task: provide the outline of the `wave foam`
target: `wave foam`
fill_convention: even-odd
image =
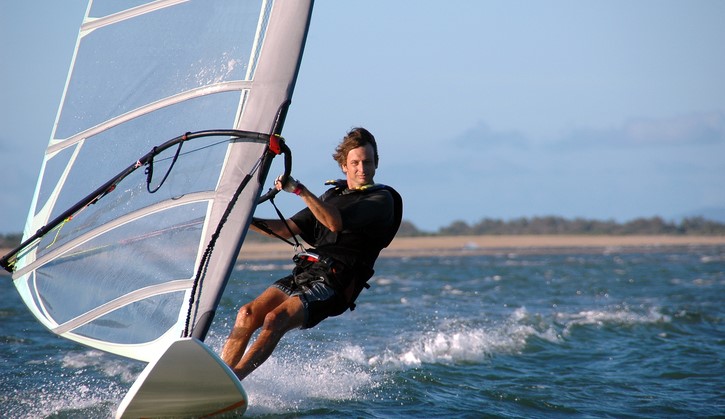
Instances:
[[[107,377],[115,377],[126,383],[133,383],[141,371],[144,364],[123,358],[115,358],[103,352],[95,350],[89,350],[81,352],[71,352],[64,355],[62,359],[62,364],[63,368],[74,370],[86,369],[90,368],[100,372]]]
[[[581,326],[594,325],[598,326],[615,325],[619,325],[630,326],[640,324],[669,323],[672,320],[670,316],[660,313],[659,308],[651,307],[646,313],[638,313],[633,311],[626,307],[618,306],[612,309],[581,311],[575,314],[567,313],[557,313],[556,317],[564,326],[563,335],[569,335],[572,327]]]
[[[520,353],[526,346],[528,341],[532,336],[551,341],[558,341],[559,337],[551,327],[540,330],[529,323],[529,317],[525,308],[519,308],[505,322],[487,327],[472,327],[461,324],[442,325],[439,330],[417,334],[409,338],[407,342],[402,344],[400,350],[389,349],[378,355],[372,356],[368,362],[370,366],[383,365],[396,367],[417,366],[422,364],[472,362],[479,362],[495,354],[505,354]]]
[[[243,382],[250,401],[250,414],[278,413],[303,408],[309,408],[310,400],[318,399],[338,401],[363,399],[369,389],[377,385],[373,372],[364,367],[364,356],[362,348],[355,346],[347,346],[322,356],[315,349],[302,355],[298,353],[278,353],[270,358]],[[302,359],[307,356],[311,359]]]
[[[38,362],[41,364],[32,380],[35,384],[31,386],[9,390],[7,395],[0,396],[0,403],[3,407],[3,415],[10,417],[26,417],[30,418],[55,416],[68,417],[112,417],[118,404],[140,370],[126,360],[115,358],[96,350],[69,352],[59,359],[51,359]],[[57,369],[56,363],[59,363],[62,369]]]

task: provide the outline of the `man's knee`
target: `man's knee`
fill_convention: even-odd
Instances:
[[[260,318],[260,316],[254,308],[252,303],[248,303],[241,307],[238,312],[236,320],[236,325],[239,326],[248,326],[246,327],[257,325],[257,328],[261,323],[264,317]]]
[[[284,318],[285,318],[284,314],[272,311],[266,314],[264,318],[263,327],[264,329],[272,331],[278,331],[283,328]]]
[[[238,310],[237,317],[237,321],[243,321],[251,316],[252,313],[251,304],[245,304]]]
[[[290,330],[300,326],[300,324],[296,324],[295,317],[289,315],[291,314],[283,310],[276,310],[269,313],[265,316],[262,329],[272,333],[278,334],[281,336]]]

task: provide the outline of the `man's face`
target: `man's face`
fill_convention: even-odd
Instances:
[[[350,189],[358,188],[365,185],[373,183],[373,178],[375,174],[374,151],[371,144],[366,144],[365,146],[356,148],[349,151],[347,157],[346,164],[341,168],[346,175],[347,184]]]

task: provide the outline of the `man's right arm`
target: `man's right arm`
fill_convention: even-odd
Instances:
[[[275,187],[279,190],[284,190],[297,195],[301,198],[317,220],[328,229],[333,232],[340,232],[343,228],[343,220],[339,209],[335,206],[323,201],[309,190],[301,183],[290,176],[284,186],[281,184],[281,176],[275,180]]]
[[[342,215],[339,209],[333,205],[323,201],[301,184],[299,184],[300,191],[299,195],[310,210],[316,219],[328,229],[333,232],[340,232],[343,228],[343,224]]]
[[[282,220],[266,219],[261,219],[253,218],[252,224],[250,225],[250,229],[256,232],[266,235],[272,235],[268,233],[270,231],[280,237],[287,239],[292,238],[292,235],[298,235],[302,232],[293,220],[289,219],[286,220],[287,226]],[[261,227],[266,227],[269,231],[268,231]],[[289,233],[291,229],[293,234]]]

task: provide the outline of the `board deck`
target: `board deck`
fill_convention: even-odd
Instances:
[[[148,364],[122,401],[117,411],[116,418],[167,417],[207,417],[231,413],[240,417],[247,408],[247,396],[240,382],[230,369],[207,345],[195,338],[183,338],[176,341],[154,362]]]

